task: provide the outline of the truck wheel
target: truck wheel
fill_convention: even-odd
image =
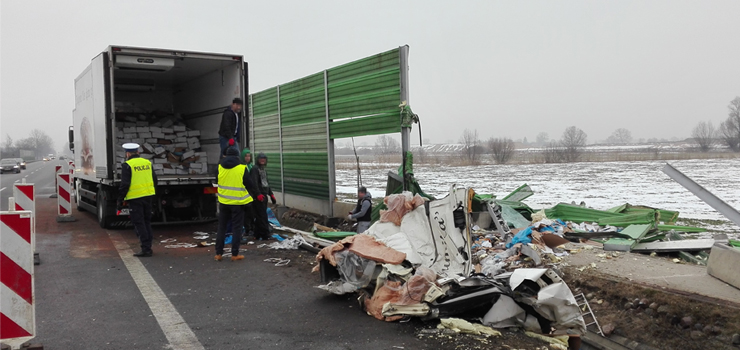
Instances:
[[[97,196],[97,210],[98,222],[101,228],[107,229],[110,225],[111,219],[107,214],[108,208],[108,202],[107,197],[102,189],[99,188]]]

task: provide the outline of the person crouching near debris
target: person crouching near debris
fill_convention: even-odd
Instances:
[[[139,145],[135,143],[127,143],[122,146],[125,150],[127,159],[122,165],[121,180],[119,187],[117,203],[117,210],[121,210],[126,203],[130,210],[130,218],[141,244],[141,251],[132,255],[138,257],[151,257],[153,253],[152,248],[152,241],[153,237],[151,225],[152,209],[152,199],[156,193],[157,176],[154,172],[150,161],[139,156]]]
[[[372,207],[372,198],[370,193],[368,193],[366,187],[363,186],[358,189],[358,200],[357,205],[355,209],[349,213],[348,220],[358,220],[357,229],[357,233],[362,233],[366,231],[371,225]]]
[[[259,190],[258,195],[253,208],[255,213],[255,225],[254,230],[255,238],[263,240],[267,240],[271,239],[270,234],[270,228],[267,213],[267,201],[269,196],[273,204],[276,204],[276,199],[269,185],[266,172],[267,161],[267,157],[263,152],[259,152],[257,159],[256,164],[252,169],[250,174],[253,181]]]
[[[244,260],[244,255],[238,255],[243,231],[244,215],[251,215],[251,211],[245,210],[244,206],[249,205],[254,201],[250,193],[257,193],[257,190],[250,178],[245,166],[239,161],[239,150],[234,147],[228,147],[225,152],[225,156],[219,163],[217,180],[218,184],[219,218],[215,260],[221,262],[224,251],[227,222],[232,222],[233,232],[231,247],[231,261]]]

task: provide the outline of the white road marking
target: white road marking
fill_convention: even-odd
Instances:
[[[16,183],[20,181],[21,180],[15,180],[14,183]]]
[[[138,258],[133,257],[133,252],[118,232],[108,231],[110,238],[129,272],[151,310],[169,343],[169,348],[175,350],[206,350],[198,340],[194,333],[176,309]]]
[[[1,188],[0,187],[0,192],[1,192],[7,188],[5,187]]]

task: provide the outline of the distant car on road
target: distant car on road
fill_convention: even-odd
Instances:
[[[8,172],[19,173],[21,172],[21,166],[19,162],[15,159],[10,158],[12,159],[4,159],[0,160],[0,174]]]
[[[65,158],[65,156],[61,155],[59,156],[59,160],[64,160]]]
[[[26,164],[25,160],[24,160],[21,158],[16,158],[20,165],[20,168],[24,170],[26,169]]]
[[[44,157],[43,160],[44,161],[48,161],[51,160],[47,157]]]

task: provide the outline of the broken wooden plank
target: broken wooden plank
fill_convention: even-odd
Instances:
[[[696,251],[710,249],[717,242],[713,239],[685,239],[687,240],[673,241],[664,241],[658,242],[638,243],[631,249],[636,252],[671,252],[692,251]]]

